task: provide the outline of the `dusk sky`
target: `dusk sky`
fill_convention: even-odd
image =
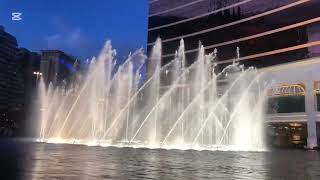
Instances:
[[[129,52],[142,47],[146,47],[147,40],[148,0],[97,0],[93,1],[89,0],[56,0],[52,1],[36,0],[1,0],[0,13],[0,25],[4,26],[5,30],[16,37],[20,47],[24,47],[33,51],[38,51],[42,49],[59,49],[82,59],[82,60],[98,54],[106,40],[111,40],[114,47],[117,49],[118,59],[123,60]],[[11,21],[12,12],[22,12],[22,21]]]

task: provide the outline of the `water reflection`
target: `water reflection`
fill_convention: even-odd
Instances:
[[[320,168],[319,153],[314,151],[279,150],[275,150],[268,152],[223,152],[201,151],[159,150],[107,147],[109,148],[97,147],[91,147],[79,145],[63,145],[17,142],[1,142],[0,155],[0,165],[1,171],[0,179],[320,179]]]

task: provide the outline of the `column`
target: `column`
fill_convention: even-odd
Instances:
[[[317,142],[316,125],[316,118],[315,99],[313,85],[313,81],[311,80],[307,80],[305,84],[305,108],[307,116],[307,125],[308,135],[307,144],[308,148],[313,148],[317,146]]]

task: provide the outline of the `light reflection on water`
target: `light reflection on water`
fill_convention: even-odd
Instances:
[[[283,150],[275,150],[268,152],[224,152],[202,151],[187,151],[155,149],[144,149],[105,147],[93,147],[78,145],[48,144],[19,142],[11,143],[3,143],[0,149],[1,171],[0,179],[48,179],[52,178],[63,179],[320,179],[320,153],[313,151]]]

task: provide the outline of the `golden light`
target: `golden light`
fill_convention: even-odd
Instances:
[[[303,125],[300,123],[289,123],[290,126],[295,127],[301,127]]]

